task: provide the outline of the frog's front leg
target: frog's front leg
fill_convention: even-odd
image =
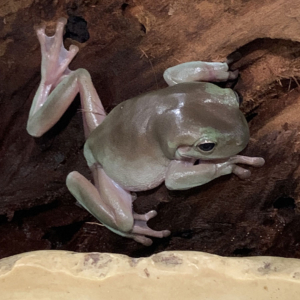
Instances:
[[[131,238],[147,246],[152,245],[152,240],[146,237],[146,236],[161,238],[168,236],[171,232],[167,230],[159,231],[154,231],[147,226],[147,221],[156,216],[156,211],[151,211],[143,215],[134,213],[132,207],[132,198],[131,194],[120,186],[109,177],[106,174],[99,164],[94,164],[91,168],[94,178],[95,186],[91,184],[88,180],[77,172],[70,173],[67,178],[67,187],[80,204],[104,225],[112,231],[124,237]]]
[[[213,82],[221,82],[236,79],[238,75],[238,70],[234,71],[230,71],[227,62],[222,63],[220,62],[212,62],[194,61],[180,64],[169,68],[164,72],[163,76],[168,85],[172,86],[179,83],[188,82],[198,81]]]
[[[264,165],[264,159],[260,157],[251,157],[236,155],[226,160],[204,161],[206,160],[201,161],[197,166],[192,162],[175,160],[171,161],[166,175],[165,182],[168,189],[173,190],[183,190],[202,185],[214,179],[227,174],[233,173],[242,179],[248,178],[252,173],[248,170],[236,165],[237,164],[244,164],[256,167],[260,167]]]

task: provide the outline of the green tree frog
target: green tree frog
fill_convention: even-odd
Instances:
[[[134,199],[131,193],[152,189],[164,182],[169,190],[183,190],[202,185],[220,176],[232,173],[243,179],[250,176],[250,171],[238,166],[238,163],[259,167],[264,164],[263,158],[241,156],[237,155],[249,142],[249,130],[246,120],[239,108],[239,100],[236,93],[228,88],[223,89],[209,82],[217,82],[237,78],[237,72],[229,71],[227,63],[195,61],[181,64],[164,71],[164,78],[169,87],[135,97],[119,104],[107,116],[88,73],[85,69],[70,70],[68,66],[78,51],[78,47],[73,45],[67,51],[63,44],[63,31],[67,19],[61,18],[57,22],[55,35],[49,37],[45,33],[45,26],[40,26],[36,32],[40,43],[42,56],[41,69],[41,81],[32,103],[27,125],[27,130],[30,135],[40,137],[58,121],[79,92],[81,99],[85,137],[84,155],[93,174],[94,184],[75,171],[67,175],[66,183],[69,190],[81,205],[110,230],[124,237],[130,238],[145,245],[149,245],[153,242],[149,237],[163,238],[170,234],[169,230],[155,231],[147,226],[147,221],[157,215],[156,211],[151,211],[145,214],[138,214],[133,211],[132,203]]]

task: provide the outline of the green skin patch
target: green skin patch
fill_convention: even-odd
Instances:
[[[231,89],[227,88],[224,89],[217,86],[218,85],[211,84],[207,84],[205,87],[205,92],[216,97],[216,96],[220,96],[220,100],[223,104],[231,106],[235,106],[238,107],[239,105],[239,104],[234,93]],[[210,102],[210,100],[206,100],[209,102]]]
[[[212,127],[207,127],[205,128],[199,128],[199,133],[201,137],[202,140],[208,139],[207,140],[217,141],[220,136],[221,135],[219,131]]]

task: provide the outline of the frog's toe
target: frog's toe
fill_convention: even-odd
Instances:
[[[164,230],[160,231],[162,235],[162,237],[168,237],[171,233],[171,231],[169,230]]]
[[[162,238],[167,236],[170,235],[170,231],[169,230],[155,231],[148,227],[145,221],[135,220],[134,226],[132,230],[132,233],[136,234],[145,235],[153,237]]]
[[[237,78],[239,74],[239,71],[237,70],[233,70],[235,71],[229,71],[229,75],[228,80],[233,80]]]
[[[256,167],[260,167],[264,165],[265,164],[265,160],[261,157],[255,157],[253,161],[253,162],[252,166]]]
[[[61,17],[57,20],[57,24],[61,24],[61,26],[65,26],[67,23],[67,19],[65,17]]]
[[[75,56],[79,50],[79,47],[75,45],[70,45],[68,53],[70,53],[70,54]]]
[[[152,210],[145,214],[138,214],[134,213],[134,216],[133,214],[135,220],[147,221],[151,219],[157,215],[157,212],[154,210]]]
[[[67,23],[67,19],[63,17],[61,18],[59,18],[56,24],[56,30],[55,35],[59,37],[61,37],[63,35],[63,31],[65,26]]]
[[[146,237],[142,235],[134,235],[132,236],[133,240],[134,240],[139,243],[143,244],[145,246],[151,246],[153,242],[151,239]]]
[[[135,192],[131,192],[132,202],[134,202],[137,198],[137,194]]]
[[[46,26],[43,22],[42,24],[36,25],[34,27],[35,31],[38,36],[38,37],[42,35],[45,35],[45,32]]]
[[[42,51],[45,51],[46,35],[45,31],[46,25],[44,24],[38,24],[40,25],[36,25],[34,28],[40,44],[42,48]]]
[[[227,57],[226,62],[229,66],[230,65],[238,61],[242,58],[242,56],[240,52],[235,52],[231,54]]]
[[[239,177],[241,179],[247,179],[251,176],[251,172],[250,171],[239,166],[235,165],[233,168],[233,173]]]

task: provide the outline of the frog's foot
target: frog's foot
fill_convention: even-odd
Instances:
[[[133,230],[132,228],[132,233],[137,235],[153,237],[159,238],[163,238],[169,236],[171,232],[168,230],[156,231],[149,228],[146,221],[136,220],[135,219]],[[136,241],[136,236],[134,238]],[[152,240],[151,243],[152,245]]]
[[[228,74],[229,72],[228,80],[227,84],[225,86],[226,88],[230,88],[233,89],[237,82],[236,78],[237,79],[239,75],[239,73],[238,69],[237,69],[233,71],[231,69],[231,65],[240,60],[242,56],[241,53],[237,52],[234,52],[227,57],[225,62],[228,66],[229,67]],[[239,94],[239,96],[238,98],[240,99],[239,104],[243,103],[242,102],[242,99]]]
[[[264,165],[265,161],[263,158],[259,157],[251,157],[245,156],[237,155],[233,157],[231,157],[228,161],[228,162],[232,167],[232,173],[236,175],[241,179],[246,179],[250,177],[251,176],[251,172],[248,170],[236,165],[237,164],[244,164],[255,167],[260,167]]]
[[[158,238],[163,238],[169,236],[171,232],[169,230],[155,231],[148,227],[147,222],[149,220],[157,215],[157,212],[154,210],[151,211],[145,214],[139,214],[133,213],[134,223],[132,230],[130,232],[126,233],[110,229],[116,233],[128,238],[131,238],[137,242],[141,243],[145,246],[150,246],[153,242],[150,238],[146,237],[146,236]]]
[[[157,212],[154,210],[152,210],[145,214],[141,214],[133,213],[133,216],[135,220],[146,221],[146,222],[151,219],[157,215]],[[134,201],[136,199],[135,197]]]
[[[170,231],[168,230],[156,231],[151,229],[147,226],[147,222],[138,220],[134,222],[134,226],[131,232],[125,232],[118,230],[115,229],[106,225],[105,226],[113,232],[123,237],[130,238],[134,240],[139,243],[143,244],[144,246],[148,246],[152,245],[153,241],[149,238],[146,236],[160,238],[166,237],[170,235]]]
[[[153,237],[160,238],[166,237],[170,235],[170,231],[168,230],[156,231],[148,227],[147,222],[149,220],[157,215],[156,211],[152,210],[152,211],[142,215],[134,213],[133,215],[134,219],[134,224],[133,228],[131,232],[124,235],[126,237],[128,237],[134,239],[135,241],[140,243],[146,246],[150,246],[153,242],[152,241],[149,237]]]
[[[132,233],[140,235],[148,235],[146,236],[161,238],[166,237],[170,235],[170,231],[169,230],[155,231],[148,227],[147,222],[149,220],[157,215],[157,212],[154,210],[151,211],[143,215],[141,215],[134,213],[134,225],[132,231]]]
[[[181,83],[186,82],[204,81],[205,82],[224,82],[228,80],[235,80],[238,76],[238,70],[232,71],[229,70],[229,65],[225,62],[212,62],[194,61],[180,64],[176,66],[169,68],[164,72],[163,76],[168,85],[170,86]]]
[[[65,18],[61,18],[57,21],[55,34],[52,36],[47,36],[45,32],[45,26],[43,25],[36,28],[36,32],[38,39],[40,43],[42,56],[42,79],[46,85],[56,85],[60,82],[62,75],[67,75],[71,72],[68,67],[69,63],[70,63],[77,53],[79,49],[77,46],[73,45],[70,46],[69,50],[65,49],[63,42],[63,33],[64,27],[67,21]]]

